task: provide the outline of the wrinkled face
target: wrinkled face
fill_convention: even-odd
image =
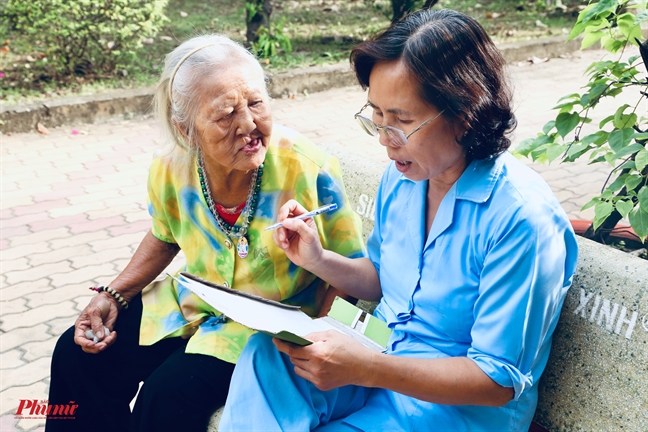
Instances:
[[[409,179],[417,181],[429,179],[437,179],[443,181],[454,182],[465,168],[465,156],[463,148],[455,140],[463,133],[442,115],[435,120],[424,126],[409,137],[407,145],[399,148],[393,145],[383,131],[379,138],[382,145],[386,146],[388,157],[396,162],[396,168]],[[426,103],[419,95],[419,86],[411,74],[399,60],[390,62],[379,62],[373,67],[369,80],[368,100],[373,110],[372,120],[377,124],[390,126],[400,129],[407,135],[422,123],[439,113],[438,109]]]
[[[264,83],[250,65],[238,63],[223,71],[207,76],[201,84],[199,92],[201,96],[199,102],[200,106],[195,122],[195,129],[199,136],[199,144],[205,160],[211,166],[218,167],[228,174],[233,170],[247,171],[256,168],[264,161],[272,129],[272,117],[268,97],[264,89]]]

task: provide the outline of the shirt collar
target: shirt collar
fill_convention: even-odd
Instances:
[[[483,160],[473,160],[455,184],[456,192],[456,198],[481,203],[486,202],[489,198],[502,171],[505,157],[513,157],[505,153]],[[413,181],[408,179],[401,173],[401,180]]]

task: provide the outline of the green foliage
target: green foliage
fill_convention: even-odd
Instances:
[[[0,12],[0,20],[6,22],[11,29],[34,43],[38,41],[45,51],[44,53],[59,73],[68,74],[110,73],[121,63],[125,61],[140,46],[143,39],[155,34],[167,18],[162,14],[168,0],[8,0],[7,4]]]
[[[528,139],[521,143],[516,152],[535,161],[548,162],[559,159],[563,162],[572,162],[580,158],[588,158],[591,163],[602,163],[611,165],[611,174],[600,195],[593,198],[583,209],[594,207],[593,238],[601,238],[603,228],[610,229],[622,218],[627,218],[636,233],[644,241],[648,235],[648,152],[645,145],[648,140],[648,119],[638,116],[637,110],[648,91],[648,79],[640,74],[638,67],[648,56],[648,43],[640,44],[641,34],[640,24],[648,19],[647,0],[601,0],[589,4],[580,14],[569,36],[570,40],[582,34],[582,49],[599,41],[604,49],[613,54],[620,54],[628,45],[639,45],[642,56],[634,56],[625,61],[620,59],[594,62],[586,70],[589,80],[582,93],[574,93],[560,99],[554,109],[558,111],[556,118],[547,123],[537,137]],[[636,92],[637,102],[633,105],[617,105],[599,124],[595,131],[583,136],[582,129],[604,98],[613,98],[625,90]],[[636,14],[630,12],[634,8]]]
[[[257,32],[258,37],[258,41],[252,44],[252,51],[256,53],[258,56],[266,59],[275,57],[281,52],[288,54],[292,52],[292,45],[289,37],[285,35],[283,31],[285,23],[285,19],[283,18],[271,24],[272,32],[262,25]]]

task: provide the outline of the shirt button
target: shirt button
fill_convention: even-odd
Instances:
[[[225,244],[228,249],[231,249],[232,245],[232,244],[228,239],[227,241],[226,239]]]
[[[227,281],[226,280],[223,284],[224,287],[229,287],[229,285]]]

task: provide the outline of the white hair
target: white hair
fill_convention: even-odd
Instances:
[[[197,102],[199,99],[200,83],[208,76],[238,65],[249,65],[253,71],[258,73],[259,80],[263,83],[263,88],[267,95],[265,74],[257,59],[241,45],[224,36],[215,34],[195,37],[186,41],[176,48],[166,56],[163,70],[157,86],[154,101],[155,110],[162,125],[162,129],[173,148],[180,146],[192,155],[197,149],[199,138],[195,130],[195,119],[200,106]],[[177,127],[182,128],[186,135],[181,134]],[[193,50],[197,51],[185,58]],[[172,78],[172,88],[168,85]],[[175,70],[181,60],[180,66]]]

